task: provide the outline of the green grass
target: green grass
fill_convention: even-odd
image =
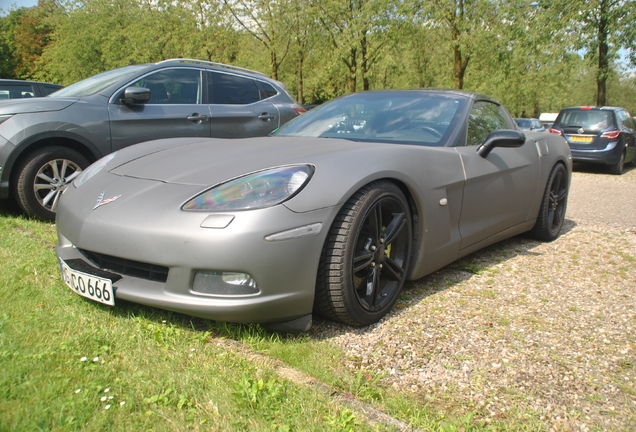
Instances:
[[[454,407],[429,408],[430,401],[383,384],[382,375],[362,370],[354,371],[344,367],[344,354],[337,346],[305,336],[291,337],[265,332],[260,326],[217,323],[121,301],[113,308],[86,300],[71,292],[61,280],[54,250],[56,236],[53,224],[26,219],[0,202],[0,303],[0,431],[61,431],[126,430],[181,431],[186,430],[229,431],[380,431],[393,429],[368,423],[365,416],[315,386],[298,384],[278,374],[271,363],[255,361],[230,344],[216,343],[225,339],[238,341],[251,350],[295,368],[335,389],[340,394],[354,397],[422,430],[439,431],[508,430],[510,425],[484,422],[476,411],[453,418]],[[511,427],[517,430],[536,429],[516,422]]]

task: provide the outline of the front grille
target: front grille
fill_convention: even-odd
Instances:
[[[79,249],[82,254],[95,265],[101,269],[106,270],[125,275],[153,281],[166,283],[169,270],[168,267],[120,258],[92,252],[87,250]]]

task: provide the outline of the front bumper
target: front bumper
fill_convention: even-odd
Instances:
[[[77,199],[62,199],[58,211],[58,244],[56,248],[58,257],[65,261],[80,258],[95,267],[78,249],[84,249],[95,253],[167,267],[168,273],[165,283],[124,274],[121,279],[113,283],[116,298],[214,320],[247,323],[271,323],[288,321],[312,313],[318,263],[327,232],[339,208],[332,207],[305,213],[294,213],[283,205],[258,210],[233,212],[234,219],[225,228],[201,228],[203,222],[211,213],[185,212],[178,209],[166,211],[159,217],[153,218],[153,210],[146,208],[144,212],[117,214],[117,202],[94,210],[78,212]],[[216,271],[248,273],[256,282],[258,290],[257,294],[206,294],[192,290],[197,271]],[[278,241],[266,241],[265,236],[298,227],[322,223],[322,231],[302,237]]]
[[[593,149],[571,148],[571,150],[573,161],[578,162],[585,162],[598,163],[612,165],[618,162],[621,156],[622,150],[622,146],[619,145],[620,141],[617,140],[609,142],[605,148],[601,149]]]

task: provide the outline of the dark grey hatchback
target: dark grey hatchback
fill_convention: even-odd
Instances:
[[[187,59],[172,59],[153,64],[135,65],[105,72],[74,84],[44,98],[20,99],[0,101],[0,198],[7,198],[12,194],[25,213],[53,221],[59,197],[69,183],[91,163],[105,155],[129,145],[153,139],[179,137],[206,137],[229,138],[264,136],[304,111],[280,82],[273,80],[261,73],[223,64]]]
[[[562,109],[549,132],[562,135],[569,144],[574,161],[598,163],[608,165],[611,173],[621,175],[626,163],[636,164],[636,127],[633,118],[627,110],[617,107],[571,107]]]

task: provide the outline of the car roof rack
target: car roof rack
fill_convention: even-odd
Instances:
[[[172,58],[174,59],[169,59],[158,62],[157,64],[162,64],[162,63],[178,61],[179,62],[184,62],[204,64],[209,65],[230,69],[252,73],[264,76],[269,78],[267,75],[261,72],[248,69],[226,64],[208,61],[199,60],[195,59],[179,58]]]

